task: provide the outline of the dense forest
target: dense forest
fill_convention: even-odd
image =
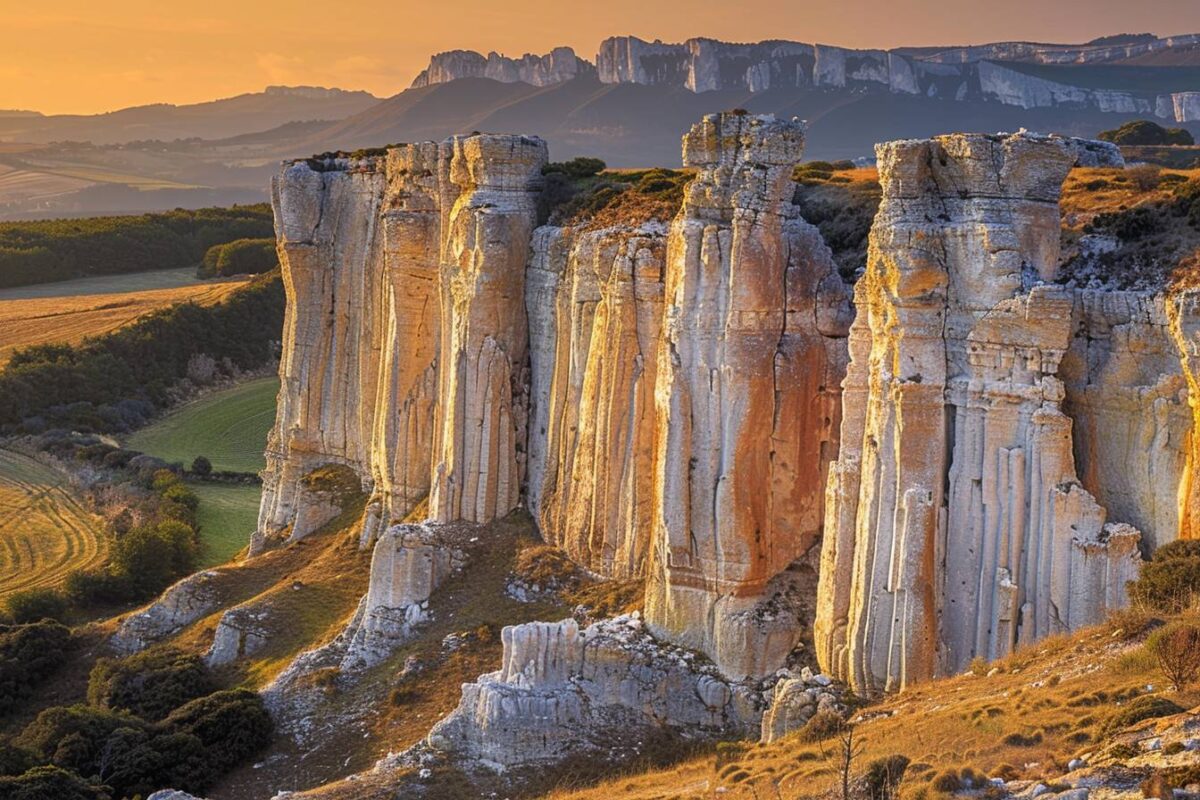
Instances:
[[[255,279],[214,306],[186,303],[152,313],[117,331],[73,345],[60,344],[40,345],[17,351],[0,374],[0,427],[1,431],[39,433],[47,428],[66,427],[81,431],[116,432],[138,428],[169,402],[169,389],[186,376],[190,361],[200,354],[242,370],[256,369],[273,358],[282,329],[285,299],[278,271]]]
[[[199,265],[209,248],[237,240],[273,237],[272,213],[267,203],[226,208],[210,208],[138,215],[14,222],[0,223],[0,288],[94,276]]]

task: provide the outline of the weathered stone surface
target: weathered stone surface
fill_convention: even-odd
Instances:
[[[634,743],[648,730],[665,727],[691,739],[756,735],[762,707],[762,694],[743,685],[729,683],[711,665],[701,666],[691,653],[660,645],[647,635],[640,619],[635,614],[604,621],[582,630],[572,619],[557,623],[531,623],[502,629],[504,652],[501,669],[464,686],[460,706],[435,726],[428,737],[429,746],[460,761],[472,761],[503,767],[557,762],[569,754],[612,748],[614,742]]]
[[[288,305],[280,370],[282,383],[275,426],[269,439],[260,520],[253,550],[286,531],[298,539],[331,516],[328,505],[303,493],[303,476],[329,464],[349,466],[372,494],[363,544],[403,516],[432,491],[434,519],[484,521],[512,509],[517,502],[524,447],[526,330],[522,281],[546,144],[537,139],[517,136],[475,135],[393,148],[386,157],[289,163],[273,183],[273,201]]]
[[[251,655],[269,644],[270,632],[265,622],[270,611],[255,604],[233,607],[223,613],[215,633],[213,642],[204,658],[205,663],[211,667],[220,666]]]
[[[662,273],[665,265],[666,231],[654,223],[636,229],[616,228],[582,232],[546,226],[535,232],[530,263],[526,273],[526,304],[530,325],[531,408],[527,502],[547,542],[561,547],[578,563],[604,576],[627,577],[642,574],[654,518],[654,387],[662,318]]]
[[[377,541],[373,552],[369,588],[362,608],[347,631],[348,645],[341,663],[343,669],[357,669],[371,666],[387,657],[395,648],[409,639],[417,627],[431,618],[428,602],[435,589],[463,563],[463,552],[443,541],[433,526],[407,524],[390,527]]]
[[[509,136],[475,136],[450,140],[447,179],[458,196],[452,205],[443,205],[444,244],[440,272],[441,334],[430,509],[433,520],[487,522],[516,508],[523,478],[528,406],[527,344],[528,338],[524,296],[524,275],[535,218],[541,167],[547,162],[546,144],[539,139]]]
[[[769,705],[763,715],[761,725],[760,742],[771,743],[802,727],[819,712],[845,714],[845,708],[842,704],[840,694],[828,676],[814,675],[808,668],[804,668],[799,675],[789,675],[780,679],[770,691]]]
[[[999,658],[1019,643],[1096,621],[1105,609],[1124,603],[1124,582],[1136,570],[1138,533],[1128,525],[1105,525],[1106,512],[1080,484],[1075,472],[1071,419],[1060,409],[1066,391],[1057,369],[1072,340],[1072,296],[1064,289],[1041,283],[1054,278],[1059,246],[1058,194],[1076,155],[1060,141],[1020,133],[1010,136],[958,135],[878,146],[883,202],[872,230],[868,268],[856,291],[858,314],[851,337],[851,363],[846,382],[841,453],[829,479],[816,637],[821,665],[859,690],[891,689],[962,668],[974,657]]]
[[[803,150],[803,125],[733,113],[708,116],[684,138],[684,162],[699,169],[671,230],[665,279],[664,322],[657,374],[656,566],[647,589],[647,619],[656,634],[706,652],[730,677],[760,676],[778,669],[799,640],[804,621],[780,599],[788,596],[794,575],[787,570],[820,540],[825,469],[836,451],[839,382],[845,366],[846,296],[828,251],[816,231],[798,218],[784,197],[791,189],[790,172]]]
[[[124,655],[139,652],[152,644],[175,634],[188,625],[212,612],[218,607],[221,598],[213,585],[216,572],[204,571],[189,576],[172,585],[153,603],[143,611],[133,613],[123,621],[110,641],[113,648]]]
[[[464,78],[485,78],[506,83],[523,82],[538,86],[547,86],[570,80],[579,75],[594,74],[595,70],[589,62],[578,58],[571,47],[558,47],[543,55],[526,54],[519,58],[509,58],[493,51],[486,56],[474,51],[456,50],[439,53],[431,57],[429,66],[414,79],[412,87],[417,88]]]
[[[1065,106],[1117,113],[1152,115],[1182,123],[1200,119],[1200,91],[1159,94],[1150,89],[1107,88],[1067,84],[1009,66],[1006,62],[1054,64],[1077,63],[1095,64],[1178,48],[1193,48],[1200,41],[1200,33],[1117,45],[1051,45],[1011,42],[937,50],[862,50],[778,40],[750,43],[733,43],[697,37],[680,43],[648,42],[632,36],[611,37],[602,42],[595,62],[601,82],[675,86],[698,92],[721,90],[765,91],[774,88],[810,87],[846,88],[943,98],[956,101],[981,99],[1026,108]],[[483,56],[475,54],[471,69],[484,70]]]

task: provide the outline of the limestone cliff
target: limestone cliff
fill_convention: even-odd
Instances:
[[[542,140],[519,136],[475,135],[394,148],[383,158],[311,160],[287,164],[272,184],[277,232],[288,302],[276,425],[270,434],[256,547],[284,531],[299,539],[337,513],[304,491],[304,476],[332,463],[352,469],[371,496],[365,542],[432,492],[434,519],[485,521],[516,506],[524,443],[526,331],[523,319],[523,269],[535,215],[534,201],[547,151]]]
[[[840,381],[845,364],[846,295],[827,248],[813,228],[799,219],[790,203],[791,171],[803,148],[802,124],[733,113],[708,116],[684,138],[684,162],[699,169],[670,232],[665,280],[664,323],[657,374],[655,567],[647,593],[647,618],[653,631],[706,652],[730,676],[761,675],[780,667],[803,633],[803,611],[788,597],[797,593],[797,572],[789,569],[820,540],[825,469],[836,452]]]
[[[532,417],[529,433],[528,504],[548,542],[561,547],[586,568],[610,577],[642,575],[654,517],[654,390],[661,328],[666,237],[662,227],[652,223],[642,227],[579,231],[548,226],[537,231],[526,279],[526,303],[530,325]]]
[[[1044,283],[1054,278],[1060,242],[1057,196],[1075,155],[1060,141],[1020,133],[1009,137],[961,135],[878,146],[883,200],[872,231],[867,271],[857,288],[840,455],[829,479],[816,637],[821,663],[860,690],[888,689],[964,668],[973,657],[1001,657],[1018,644],[1096,621],[1124,599],[1124,583],[1136,574],[1140,534],[1128,524],[1105,525],[1106,512],[1078,481],[1073,450],[1072,421],[1062,410],[1065,389],[1058,367],[1071,345],[1073,299],[1069,291]]]

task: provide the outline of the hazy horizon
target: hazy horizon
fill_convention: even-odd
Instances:
[[[878,0],[846,0],[837,4],[764,0],[744,13],[729,15],[730,4],[708,0],[655,3],[615,0],[601,7],[551,4],[513,14],[513,7],[476,0],[458,0],[450,14],[440,5],[345,0],[332,13],[314,3],[262,0],[251,9],[232,0],[212,0],[194,11],[165,13],[152,0],[115,0],[102,6],[69,0],[46,12],[23,3],[5,10],[4,27],[11,41],[0,53],[0,109],[89,114],[154,103],[188,104],[262,90],[267,84],[314,85],[366,90],[385,98],[405,89],[434,52],[456,49],[495,51],[514,56],[567,44],[590,60],[602,39],[619,34],[675,42],[699,35],[734,41],[789,39],[859,48],[960,45],[1009,40],[1076,43],[1107,35],[1150,32],[1163,36],[1200,32],[1200,4],[1190,0],[1150,0],[1136,5],[1120,0],[1048,4],[1039,0],[1011,0],[1007,3],[911,1],[903,12]]]

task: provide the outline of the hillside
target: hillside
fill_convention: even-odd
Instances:
[[[367,108],[379,100],[367,92],[313,87],[273,86],[259,92],[188,105],[157,104],[123,109],[96,115],[54,115],[28,114],[0,116],[0,141],[38,143],[69,140],[90,142],[97,145],[120,143],[137,140],[220,139],[267,130],[290,122],[316,120],[337,120]]]
[[[945,131],[1036,130],[1084,137],[1138,117],[1075,108],[1022,108],[981,101],[963,103],[907,95],[837,92],[807,89],[728,90],[694,93],[682,88],[633,84],[603,84],[593,77],[581,77],[543,88],[473,77],[406,91],[324,130],[295,146],[301,153],[375,146],[385,143],[439,139],[452,134],[486,131],[520,130],[546,138],[556,159],[585,155],[599,157],[616,167],[672,166],[679,164],[678,131],[703,114],[736,108],[788,118],[796,116],[809,122],[807,155],[817,160],[872,156],[875,142],[892,139],[922,137]]]
[[[194,276],[194,268],[154,271],[129,275],[82,279],[51,284],[53,291],[46,291],[45,285],[0,290],[0,369],[15,351],[32,345],[61,344],[78,345],[84,338],[103,335],[123,327],[150,313],[188,302],[209,305],[220,302],[245,283],[245,278],[199,281]],[[175,284],[159,288],[160,283]]]

